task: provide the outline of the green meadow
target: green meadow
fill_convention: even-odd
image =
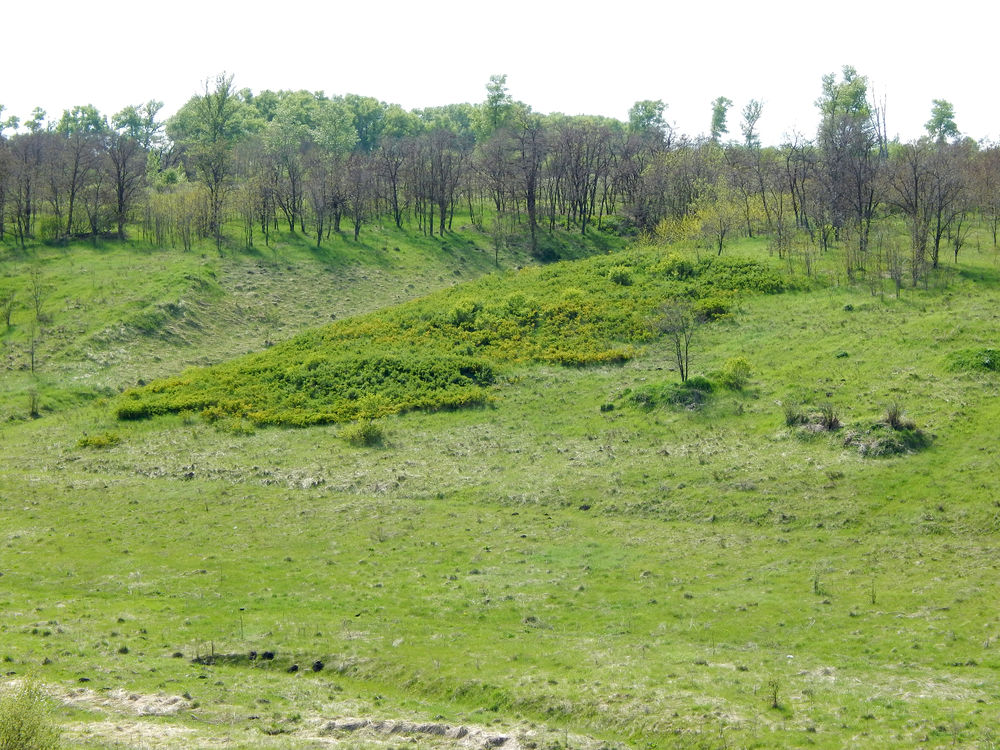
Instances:
[[[30,679],[45,692],[66,748],[192,747],[809,748],[996,747],[1000,740],[1000,551],[999,364],[1000,257],[984,233],[919,287],[846,283],[837,246],[805,264],[770,254],[764,240],[744,239],[715,252],[592,235],[554,235],[562,261],[539,266],[515,251],[495,257],[488,240],[469,229],[430,239],[382,229],[322,249],[289,234],[261,252],[167,251],[116,243],[3,250],[0,285],[16,289],[19,303],[2,338],[0,505],[0,669],[8,686]],[[666,302],[681,299],[693,309],[689,383],[682,386],[672,342],[660,324]]]

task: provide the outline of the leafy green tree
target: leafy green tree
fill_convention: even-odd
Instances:
[[[387,109],[387,105],[372,97],[366,97],[352,94],[348,94],[342,99],[352,114],[352,121],[357,134],[357,148],[367,153],[372,153],[377,147],[384,128]]]
[[[404,109],[399,104],[389,104],[386,108],[383,122],[382,137],[387,138],[399,138],[416,135],[423,131],[424,125],[419,116]]]
[[[25,126],[30,133],[37,133],[49,129],[46,124],[47,114],[45,110],[39,107],[35,107],[33,111],[30,119],[25,122]]]
[[[312,210],[318,247],[329,230],[331,219],[333,231],[340,232],[340,219],[347,202],[346,187],[342,174],[346,161],[358,142],[353,113],[343,100],[325,99],[320,102],[313,125],[310,129],[305,158],[306,174],[306,185]]]
[[[220,251],[222,246],[222,225],[224,201],[232,176],[233,151],[238,141],[256,127],[256,112],[239,97],[233,86],[233,76],[221,72],[214,81],[206,80],[203,94],[191,98],[167,124],[168,135],[185,150],[185,158],[198,174],[207,189],[209,197],[209,232],[213,236]]]
[[[712,104],[712,113],[710,137],[714,141],[718,141],[721,136],[728,133],[727,118],[728,111],[734,102],[724,96],[720,96],[715,99]]]
[[[942,99],[933,99],[931,117],[925,125],[928,134],[935,142],[940,144],[959,139],[960,133],[954,119],[954,109],[951,103]]]
[[[630,133],[643,135],[662,143],[668,139],[670,128],[664,119],[664,115],[667,105],[661,100],[642,100],[634,103],[628,113],[628,129]]]
[[[281,98],[281,92],[277,92],[270,90],[264,90],[256,94],[248,89],[243,89],[240,93],[240,97],[250,106],[255,110],[258,118],[264,122],[269,122],[275,117]]]
[[[742,111],[742,119],[740,127],[744,141],[744,145],[748,148],[759,148],[761,144],[759,136],[756,131],[756,126],[761,116],[763,109],[763,102],[752,98],[747,104]]]
[[[13,115],[12,115],[5,120],[0,119],[0,140],[4,140],[3,131],[8,129],[15,130],[18,128],[19,122],[19,118]],[[0,104],[0,116],[2,116],[3,112],[6,108],[4,105]]]
[[[271,184],[275,201],[285,217],[290,231],[294,232],[297,226],[303,223],[304,180],[303,147],[311,138],[311,134],[317,125],[319,114],[325,98],[304,90],[279,92],[277,105],[272,117],[263,129],[263,142],[272,167]]]
[[[422,109],[413,111],[422,123],[422,132],[430,133],[436,130],[444,130],[452,133],[459,138],[463,145],[471,144],[475,137],[475,107],[467,103],[460,103]]]
[[[478,106],[475,115],[475,130],[478,142],[484,141],[499,129],[509,126],[514,107],[514,102],[508,91],[506,84],[507,76],[503,74],[493,74],[486,86],[487,96],[484,102]]]
[[[879,112],[868,100],[868,82],[852,66],[844,65],[840,81],[834,73],[823,76],[821,97],[815,102],[822,115],[817,140],[824,164],[821,172],[822,200],[826,205],[830,223],[837,231],[850,224],[857,230],[858,256],[851,263],[863,263],[866,256],[871,225],[881,198],[879,187],[885,161],[886,143]],[[849,264],[848,275],[854,269]]]
[[[695,213],[701,225],[701,235],[716,251],[718,255],[722,254],[726,240],[736,233],[748,210],[741,199],[736,195],[724,177],[720,176],[712,186],[704,190],[695,202]]]

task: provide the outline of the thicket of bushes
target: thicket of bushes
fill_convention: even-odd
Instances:
[[[664,298],[681,296],[704,302],[716,318],[729,313],[731,302],[740,293],[780,291],[781,278],[758,262],[728,257],[694,261],[649,246],[622,253],[493,276],[385,311],[339,322],[307,333],[265,351],[208,369],[194,370],[125,393],[116,410],[120,419],[135,419],[185,411],[202,412],[209,420],[235,416],[259,424],[306,425],[374,418],[406,410],[457,408],[485,403],[502,367],[516,363],[543,362],[580,366],[626,360],[654,335],[648,321]]]

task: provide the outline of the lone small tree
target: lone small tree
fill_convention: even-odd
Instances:
[[[655,328],[657,332],[666,337],[672,346],[674,358],[682,383],[687,381],[689,375],[690,361],[690,345],[696,331],[705,320],[697,314],[691,301],[683,298],[673,298],[662,305],[659,309],[659,314],[655,322]]]
[[[3,316],[7,329],[11,328],[11,320],[12,314],[16,301],[16,292],[12,289],[4,289],[0,291],[0,315]]]

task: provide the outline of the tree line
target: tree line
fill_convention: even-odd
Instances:
[[[974,221],[986,222],[996,245],[1000,216],[1000,149],[961,137],[949,102],[934,99],[925,137],[904,144],[886,137],[885,106],[871,98],[866,78],[849,66],[823,77],[817,104],[821,124],[813,136],[793,135],[779,146],[762,146],[756,131],[763,105],[753,100],[742,110],[738,137],[727,139],[731,99],[713,100],[709,136],[691,137],[676,132],[665,120],[666,105],[657,99],[636,102],[625,121],[602,117],[537,113],[508,94],[505,75],[491,76],[484,101],[409,111],[362,95],[328,96],[318,92],[237,90],[230,74],[214,77],[173,116],[162,122],[159,101],[130,106],[108,118],[90,106],[74,107],[52,121],[38,108],[24,123],[13,117],[0,122],[0,239],[20,243],[139,233],[150,244],[191,248],[198,239],[268,245],[279,227],[308,236],[318,245],[346,229],[356,240],[367,226],[390,223],[432,235],[450,232],[456,213],[492,235],[497,248],[519,236],[537,253],[540,233],[557,230],[655,234],[667,240],[697,238],[719,252],[735,236],[763,236],[781,257],[800,258],[808,271],[811,257],[836,242],[846,249],[846,273],[851,277],[873,273],[916,284],[950,251],[956,259]],[[905,227],[905,244],[890,227]]]

